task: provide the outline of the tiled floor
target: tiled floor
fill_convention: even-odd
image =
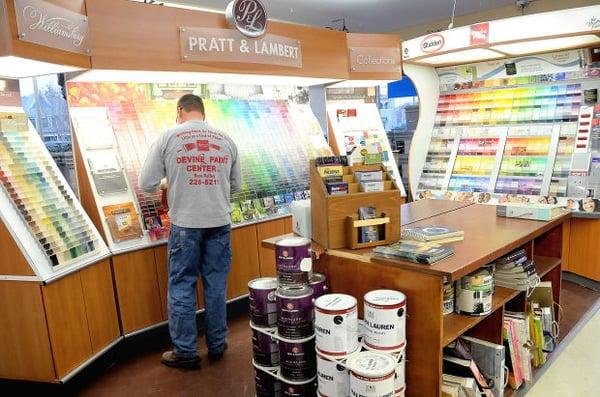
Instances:
[[[27,395],[45,395],[97,397],[178,396],[254,397],[254,374],[251,362],[252,353],[251,336],[247,315],[239,314],[230,320],[229,348],[223,360],[218,363],[209,363],[206,357],[206,347],[201,343],[203,365],[200,371],[185,371],[164,367],[159,361],[162,352],[169,347],[168,338],[164,330],[153,335],[144,335],[125,341],[122,347],[107,357],[97,368],[88,370],[65,385],[45,385],[17,382],[0,382],[0,396]],[[599,395],[585,390],[593,390],[584,383],[597,386],[595,390],[600,390],[597,378],[593,383],[589,377],[600,372],[600,313],[587,326],[581,336],[576,338],[532,390],[526,397],[537,397]],[[563,281],[562,299],[565,316],[562,323],[563,330],[571,329],[582,314],[588,311],[600,298],[600,293],[579,286],[569,281]],[[571,394],[561,391],[568,389],[570,385],[585,388],[579,393]],[[562,367],[569,371],[563,373]]]

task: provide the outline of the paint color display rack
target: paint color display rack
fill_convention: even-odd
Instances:
[[[156,84],[118,83],[72,83],[68,85],[70,113],[86,173],[89,180],[95,208],[111,249],[116,254],[165,243],[170,224],[166,204],[159,193],[145,193],[137,186],[140,171],[151,145],[160,133],[175,126],[174,120],[176,101]],[[299,105],[283,100],[263,100],[205,99],[205,109],[208,122],[218,128],[226,131],[237,144],[242,166],[242,190],[232,197],[232,225],[236,227],[288,216],[291,201],[310,198],[308,164],[310,159],[331,154],[319,124],[308,105]],[[105,211],[119,205],[133,207],[129,214],[133,223],[140,226],[142,233],[121,240],[110,228]],[[105,190],[99,189],[98,176],[115,174],[115,183]],[[183,92],[207,93],[204,85],[181,85]]]
[[[34,279],[47,281],[108,257],[109,253],[98,232],[85,212],[37,133],[21,107],[0,107],[0,217],[35,275]],[[10,271],[1,271],[2,278],[11,278],[12,274],[2,274]]]
[[[283,377],[280,372],[280,366],[272,367],[268,367],[262,366],[258,364],[253,360],[252,361],[254,367],[259,369],[268,374],[283,382],[290,384],[297,385],[302,385],[316,381],[316,376],[310,380],[300,381],[293,381]],[[274,339],[278,341],[282,340],[282,338],[277,332],[277,327],[269,328],[258,327],[251,322],[249,322],[251,329],[269,336]],[[317,336],[313,333],[312,338],[303,338],[306,339],[313,339]],[[286,339],[287,341],[292,340],[290,339]]]

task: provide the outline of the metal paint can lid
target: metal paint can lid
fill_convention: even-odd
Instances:
[[[379,378],[387,376],[395,372],[396,366],[396,360],[390,355],[370,351],[360,352],[349,357],[347,361],[347,367],[355,374],[368,378]]]
[[[288,237],[277,241],[276,244],[277,247],[297,247],[309,245],[311,244],[311,240],[305,238],[299,237]]]
[[[307,297],[312,297],[313,293],[314,293],[312,288],[308,286],[290,287],[282,287],[284,286],[278,288],[276,292],[276,296],[282,298],[293,298],[297,299]]]
[[[260,278],[254,279],[249,282],[248,281],[248,286],[250,289],[259,290],[269,290],[277,288],[278,284],[277,283],[277,279],[273,277],[263,277],[265,278]]]
[[[382,289],[368,292],[364,297],[365,303],[372,306],[390,308],[398,308],[404,306],[406,301],[406,296],[401,292],[394,290],[388,290]]]
[[[355,308],[357,305],[357,300],[352,296],[345,294],[337,294],[326,294],[316,299],[315,304],[315,308],[320,312],[331,314],[338,314],[341,312],[345,312]]]

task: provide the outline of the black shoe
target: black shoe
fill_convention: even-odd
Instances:
[[[167,366],[175,368],[194,369],[200,369],[201,364],[200,357],[192,357],[190,358],[177,356],[177,354],[173,351],[168,351],[162,354],[161,363]]]
[[[228,346],[227,342],[225,342],[223,346],[220,350],[214,351],[209,351],[208,354],[208,359],[213,362],[221,360],[223,356],[225,351],[227,350]]]

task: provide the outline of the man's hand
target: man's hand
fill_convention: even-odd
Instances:
[[[160,185],[160,189],[163,190],[167,190],[168,186],[167,178],[163,178],[161,181]]]

